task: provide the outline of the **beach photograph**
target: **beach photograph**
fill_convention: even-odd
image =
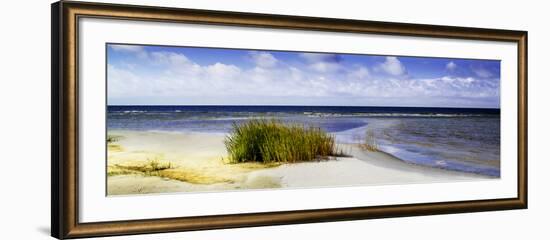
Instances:
[[[241,191],[332,187],[443,183],[465,181],[500,180],[500,60],[413,56],[394,56],[348,53],[334,53],[171,46],[107,43],[106,48],[106,77],[107,93],[105,143],[106,147],[105,170],[108,196],[145,194]]]

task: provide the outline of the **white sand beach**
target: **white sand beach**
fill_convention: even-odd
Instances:
[[[125,195],[143,193],[157,193],[211,191],[249,189],[278,188],[297,188],[372,185],[407,184],[481,180],[490,178],[485,176],[427,167],[407,163],[383,152],[370,152],[353,145],[338,145],[349,157],[340,157],[322,161],[279,164],[246,163],[232,164],[224,162],[227,155],[223,141],[225,136],[221,134],[132,131],[109,131],[109,135],[117,136],[117,141],[109,145],[107,165],[108,176],[107,187],[109,195]]]

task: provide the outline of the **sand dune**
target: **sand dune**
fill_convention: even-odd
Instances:
[[[386,153],[364,151],[353,145],[340,145],[351,157],[340,157],[329,160],[299,163],[266,165],[257,163],[228,164],[223,161],[226,154],[223,142],[224,136],[217,134],[208,134],[164,132],[109,131],[110,135],[120,136],[118,141],[110,145],[108,156],[108,173],[107,186],[109,195],[123,195],[143,193],[160,193],[275,188],[295,188],[366,185],[406,184],[480,180],[489,178],[482,176],[432,168],[406,163]]]

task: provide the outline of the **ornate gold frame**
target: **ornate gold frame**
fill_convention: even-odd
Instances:
[[[517,31],[396,23],[336,19],[213,11],[76,2],[62,1],[52,4],[52,176],[51,201],[52,215],[52,236],[60,239],[97,236],[148,233],[274,225],[394,217],[527,208],[527,31]],[[339,32],[372,33],[378,34],[500,41],[517,43],[518,65],[518,154],[517,158],[518,170],[518,194],[516,198],[382,206],[276,212],[158,219],[147,219],[127,221],[80,223],[78,219],[78,153],[79,149],[78,136],[79,132],[78,119],[78,22],[80,17],[126,19],[131,20],[210,24]]]

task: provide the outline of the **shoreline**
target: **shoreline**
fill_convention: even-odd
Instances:
[[[366,152],[363,150],[356,147],[354,151],[353,155],[361,160],[364,160],[366,155],[374,155],[367,158],[369,158],[368,162],[371,164],[388,168],[394,168],[399,169],[405,165],[409,168],[415,171],[425,172],[429,172],[436,175],[439,174],[447,176],[449,175],[471,177],[476,177],[490,179],[496,179],[499,177],[494,177],[477,173],[469,172],[465,172],[454,170],[442,168],[433,167],[414,163],[405,161],[389,153],[380,150],[376,152]],[[372,156],[382,156],[384,157],[378,158]]]
[[[228,164],[222,161],[227,154],[223,142],[225,136],[220,134],[116,130],[109,130],[109,135],[120,136],[120,139],[109,146],[107,165],[107,185],[108,195],[123,195],[157,193],[196,192],[210,192],[226,190],[271,189],[281,189],[316,187],[336,187],[366,185],[384,185],[468,181],[472,180],[497,179],[487,176],[436,168],[409,163],[383,152],[368,152],[350,144],[338,144],[350,157],[336,157],[330,160],[268,165],[260,163],[250,163]],[[158,171],[147,171],[154,162],[156,168],[165,165],[171,167]]]

